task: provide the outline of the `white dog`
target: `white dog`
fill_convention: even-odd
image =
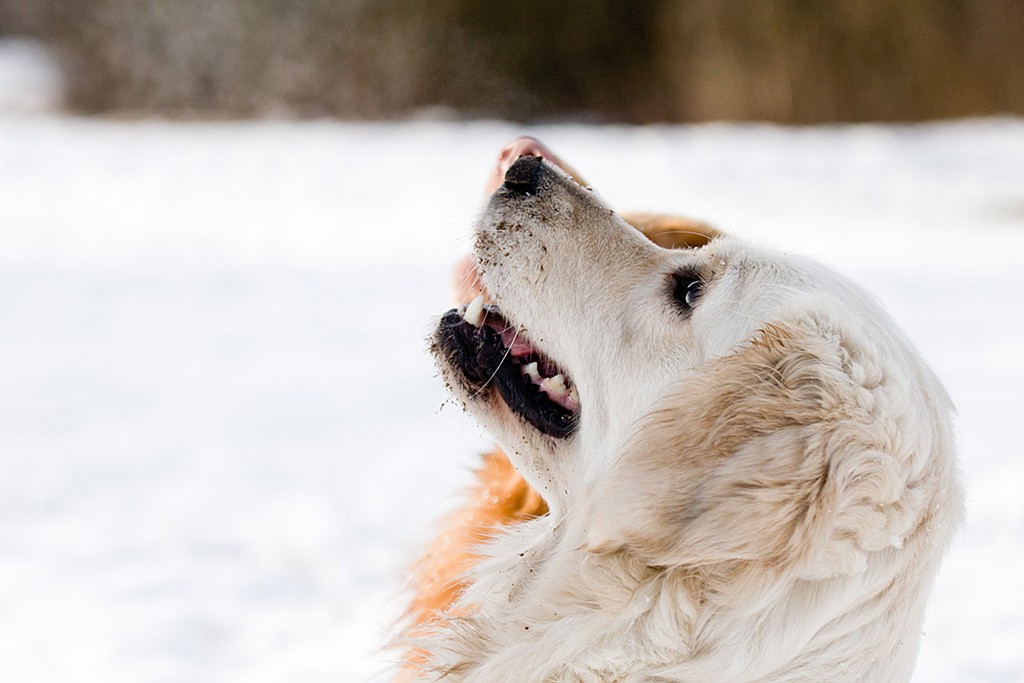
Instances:
[[[926,598],[962,509],[955,468],[950,401],[939,382],[876,301],[845,279],[813,261],[764,249],[714,232],[696,236],[685,249],[663,249],[629,225],[559,167],[529,154],[509,165],[479,224],[474,248],[477,266],[492,305],[480,298],[443,316],[432,346],[449,388],[501,443],[514,465],[547,503],[548,514],[500,530],[485,544],[451,607],[417,630],[417,680],[488,681],[687,681],[691,682],[904,681],[911,678]]]

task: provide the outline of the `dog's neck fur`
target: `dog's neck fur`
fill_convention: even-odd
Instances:
[[[707,567],[662,569],[647,566],[626,552],[594,554],[584,548],[581,529],[544,517],[511,529],[490,542],[465,594],[444,625],[423,644],[434,655],[433,674],[448,680],[485,681],[699,681],[703,682],[892,681],[908,679],[914,663],[927,590],[939,564],[926,533],[911,535],[903,549],[887,551],[863,573],[822,580],[787,580],[765,566],[736,562]]]

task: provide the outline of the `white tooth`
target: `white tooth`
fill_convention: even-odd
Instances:
[[[538,368],[538,362],[532,362],[523,366],[522,367],[522,373],[530,377],[534,382],[541,380],[541,377]]]
[[[569,391],[569,398],[574,404],[579,405],[579,399],[577,390],[574,385]]]
[[[475,327],[479,328],[482,320],[482,314],[484,303],[483,295],[478,295],[466,308],[465,312],[463,315],[464,320]]]
[[[540,386],[547,394],[555,396],[565,396],[567,392],[564,382],[563,374],[558,374],[553,377],[546,378],[541,382]]]

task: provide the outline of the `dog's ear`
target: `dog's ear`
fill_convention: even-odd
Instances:
[[[723,562],[750,561],[812,577],[826,577],[862,570],[868,552],[900,544],[922,510],[924,492],[908,486],[908,462],[914,455],[900,451],[901,417],[892,410],[887,383],[892,374],[867,346],[851,340],[845,332],[805,316],[800,323],[766,326],[751,343],[732,355],[716,360],[679,383],[638,429],[594,500],[587,546],[593,552],[631,551],[653,566],[708,566]]]
[[[721,234],[718,230],[706,223],[692,218],[672,215],[635,212],[622,213],[622,218],[629,224],[644,234],[649,240],[662,247],[672,249],[690,249],[704,246]]]

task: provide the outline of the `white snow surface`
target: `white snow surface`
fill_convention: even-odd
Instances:
[[[930,607],[915,682],[1024,682],[1024,466],[1021,388],[1024,384],[1024,120],[992,119],[926,124],[791,128],[757,125],[618,127],[563,125],[524,128],[504,123],[181,122],[89,119],[5,104],[38,100],[0,91],[0,682],[376,681],[391,655],[379,651],[401,606],[400,575],[464,485],[488,437],[447,400],[426,352],[426,335],[449,302],[449,268],[468,246],[484,180],[501,145],[522,132],[537,135],[579,168],[614,207],[692,214],[755,240],[818,257],[853,276],[881,298],[945,381],[960,410],[961,465],[969,496],[969,517],[942,570]],[[6,76],[0,49],[0,83],[26,83]]]

